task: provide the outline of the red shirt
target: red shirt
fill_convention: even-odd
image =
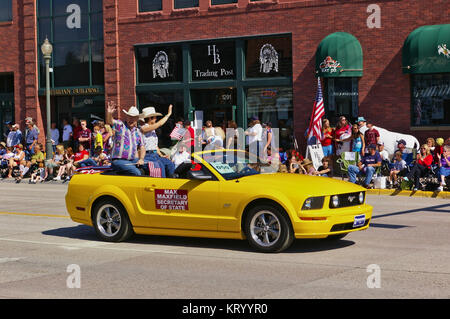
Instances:
[[[85,150],[82,151],[77,153],[75,153],[74,157],[74,161],[76,162],[84,159],[84,158],[87,154],[89,157],[89,153]]]
[[[430,153],[430,155],[427,155],[424,159],[420,159],[416,162],[419,164],[423,166],[425,166],[429,168],[431,165],[433,161],[433,157]]]
[[[378,131],[374,128],[371,130],[366,130],[365,135],[364,133],[365,144],[368,146],[372,144],[375,145],[377,144],[377,137],[379,137],[380,136]]]
[[[88,141],[80,142],[81,143],[82,143],[85,149],[91,149],[91,133],[90,129],[87,128],[86,130],[80,130],[78,137],[79,138],[86,138],[90,139]]]
[[[187,129],[190,134],[190,138],[189,135],[187,133],[185,134],[184,139],[186,139],[191,138],[192,140],[188,142],[191,144],[189,145],[193,147],[195,144],[194,136],[195,132],[194,134],[194,129],[191,127],[190,127],[188,128]]]
[[[321,140],[322,147],[323,146],[328,146],[332,144],[332,138],[328,137],[326,137]],[[330,136],[334,136],[334,131],[332,129],[329,131],[323,133],[325,134],[329,134]]]

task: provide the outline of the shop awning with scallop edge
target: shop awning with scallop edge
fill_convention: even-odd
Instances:
[[[446,73],[450,72],[450,24],[446,24],[442,25],[432,25],[419,27],[410,33],[404,43],[402,53],[402,65],[403,73],[414,74]]]
[[[361,77],[363,74],[363,55],[361,45],[357,38],[351,34],[344,32],[337,32],[329,35],[322,40],[317,49],[316,54],[316,76],[321,77]]]

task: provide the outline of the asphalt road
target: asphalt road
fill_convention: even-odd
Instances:
[[[368,196],[368,203],[374,206],[374,216],[369,230],[349,234],[345,239],[335,242],[320,240],[296,240],[289,250],[279,254],[262,254],[253,251],[245,241],[153,236],[137,236],[125,243],[107,243],[98,241],[93,229],[72,222],[65,211],[64,198],[67,186],[58,184],[28,185],[0,182],[0,298],[181,298],[254,298],[259,299],[296,298],[450,298],[450,200],[432,198]]]

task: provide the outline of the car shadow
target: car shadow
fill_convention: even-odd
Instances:
[[[147,235],[137,235],[137,234],[128,239],[127,243],[142,245],[151,245],[170,246],[196,248],[221,249],[231,250],[245,252],[253,252],[257,251],[250,246],[246,240],[223,239],[190,237],[169,236]],[[356,244],[352,241],[343,239],[339,240],[315,239],[295,239],[291,246],[281,253],[306,253],[326,251],[344,248]],[[89,226],[81,225],[75,226],[42,231],[42,235],[90,241],[102,242],[97,236],[93,228]]]

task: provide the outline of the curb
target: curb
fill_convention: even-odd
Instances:
[[[446,191],[439,192],[437,191],[431,192],[433,191],[413,191],[407,190],[387,189],[368,189],[367,194],[372,195],[376,195],[399,196],[418,197],[433,198],[450,199],[450,192]]]

